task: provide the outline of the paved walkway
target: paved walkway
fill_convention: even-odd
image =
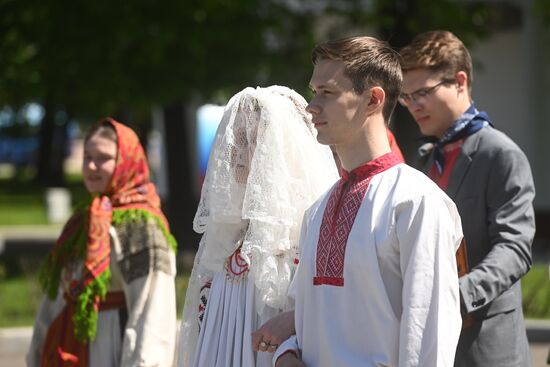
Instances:
[[[29,346],[32,334],[32,330],[29,326],[25,328],[18,328],[0,329],[0,367],[25,367],[25,354]]]
[[[546,363],[546,359],[550,348],[550,343],[531,343],[531,351],[533,362],[533,367],[549,367]]]
[[[24,225],[0,226],[0,254],[12,252],[21,253],[27,251],[30,247],[34,250],[38,248],[41,252],[46,251],[54,244],[62,229],[62,225],[58,224],[52,225]]]
[[[30,327],[0,329],[0,367],[25,367],[24,357],[29,345],[32,332]],[[529,331],[535,329],[537,332],[535,339],[541,340],[546,338],[546,341],[534,342],[531,343],[531,350],[533,361],[533,367],[548,367],[546,360],[550,346],[550,328],[546,329],[550,325],[550,321],[546,320],[542,321],[538,320],[528,320],[528,325]]]

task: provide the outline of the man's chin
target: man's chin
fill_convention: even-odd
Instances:
[[[421,127],[423,126],[419,125],[419,129],[422,135],[427,136],[433,136],[434,134],[434,132],[432,130],[423,128]]]

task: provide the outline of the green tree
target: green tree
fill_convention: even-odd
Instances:
[[[284,6],[273,2],[257,0],[230,1],[226,0],[183,1],[168,1],[136,0],[132,2],[112,2],[104,0],[76,3],[67,0],[18,2],[10,0],[0,0],[0,7],[0,100],[1,104],[20,105],[33,99],[45,107],[46,113],[41,125],[41,147],[37,166],[38,180],[46,185],[57,185],[63,182],[62,167],[63,141],[54,144],[57,132],[63,130],[69,119],[76,118],[82,121],[92,121],[103,115],[113,115],[132,125],[149,115],[152,106],[165,106],[165,122],[168,139],[171,191],[176,198],[174,207],[187,207],[185,218],[174,217],[188,223],[196,202],[191,198],[190,163],[181,148],[187,140],[185,126],[188,114],[180,112],[190,99],[201,100],[217,95],[228,96],[244,86],[276,82],[293,86],[305,85],[308,53],[313,39],[307,18],[300,14],[295,15]],[[186,201],[178,200],[178,193],[185,193]]]
[[[472,40],[481,33],[484,15],[450,0],[432,2],[425,0],[341,0],[337,1],[321,0],[200,0],[172,1],[140,0],[115,2],[104,0],[76,2],[65,0],[0,0],[0,104],[19,106],[33,100],[40,102],[47,110],[41,126],[41,149],[38,165],[38,179],[47,184],[63,183],[62,168],[63,142],[54,142],[69,120],[92,121],[103,115],[113,115],[143,131],[144,121],[148,121],[152,106],[164,106],[165,127],[168,153],[170,204],[169,215],[180,240],[191,236],[190,226],[197,198],[192,197],[190,157],[185,152],[189,111],[195,103],[216,98],[223,100],[245,86],[283,84],[305,93],[311,70],[310,52],[315,42],[351,34],[365,33],[365,28],[374,29],[398,47],[423,28],[450,26],[461,36],[472,34]]]

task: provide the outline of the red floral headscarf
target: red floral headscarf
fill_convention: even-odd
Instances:
[[[169,227],[168,223],[160,208],[160,199],[157,194],[154,184],[150,181],[149,170],[144,151],[137,136],[133,130],[111,118],[107,118],[98,122],[98,124],[110,123],[115,129],[117,137],[118,152],[116,165],[106,194],[94,197],[89,208],[89,225],[85,264],[88,273],[82,285],[86,286],[91,282],[96,279],[108,269],[110,256],[110,242],[109,229],[113,219],[113,213],[124,213],[130,211],[144,211],[151,214],[160,220],[163,227],[168,231]]]

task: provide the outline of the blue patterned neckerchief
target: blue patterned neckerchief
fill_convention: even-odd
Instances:
[[[486,112],[477,110],[473,102],[472,103],[469,108],[446,130],[441,139],[431,136],[420,138],[424,143],[419,149],[419,154],[422,156],[428,155],[432,149],[434,152],[434,162],[439,175],[443,173],[445,161],[443,147],[448,144],[469,136],[487,126],[492,124]]]

